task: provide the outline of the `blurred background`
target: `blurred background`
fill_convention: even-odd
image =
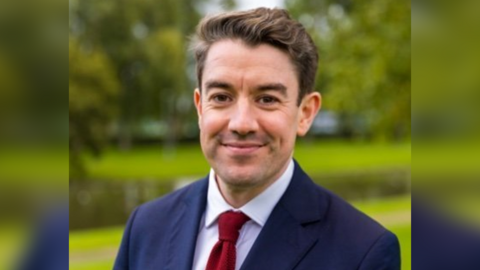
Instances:
[[[410,123],[411,119],[410,86],[411,58],[410,33],[410,4],[402,1],[384,0],[357,1],[329,0],[320,1],[290,0],[263,1],[177,0],[124,0],[120,1],[92,0],[71,0],[69,10],[69,90],[70,200],[70,269],[110,269],[116,254],[126,219],[135,207],[206,175],[210,169],[199,147],[197,119],[192,96],[196,83],[193,55],[188,51],[189,40],[200,18],[206,15],[227,10],[243,10],[261,6],[285,8],[308,29],[318,45],[320,62],[316,88],[324,97],[324,105],[308,136],[298,142],[295,157],[316,182],[333,190],[398,234],[402,242],[405,270],[410,266]]]
[[[480,188],[480,168],[479,164],[480,142],[479,102],[480,94],[480,18],[480,1],[461,0],[453,2],[449,1],[412,1],[412,44],[414,59],[412,66],[413,97],[412,102],[412,133],[415,143],[415,160],[412,164],[412,175],[415,180],[412,204],[412,241],[413,245],[412,264],[418,269],[480,269]]]
[[[411,236],[411,7],[410,2],[390,0],[279,0],[261,1],[229,0],[72,0],[68,2],[57,0],[0,1],[0,126],[1,130],[0,173],[0,270],[14,265],[30,246],[32,232],[51,211],[69,205],[69,268],[99,270],[112,268],[127,218],[135,207],[207,175],[210,169],[200,149],[196,112],[193,103],[193,90],[196,84],[193,55],[188,51],[189,40],[198,21],[205,15],[228,10],[244,10],[261,6],[285,8],[306,27],[318,46],[320,57],[316,88],[323,96],[323,106],[308,135],[297,142],[295,158],[316,182],[332,190],[397,234],[401,242],[403,269],[410,269]],[[69,90],[67,103],[67,76]]]
[[[27,264],[35,262],[35,269],[58,269],[48,262],[53,251],[61,260],[53,260],[59,263],[68,264],[68,253],[64,251],[68,248],[68,113],[68,94],[66,90],[68,74],[68,50],[66,37],[68,33],[68,2],[57,0],[37,1],[29,0],[9,1],[0,1],[0,269],[33,269]],[[42,249],[46,251],[43,256],[37,257],[38,251]],[[53,227],[57,228],[53,234],[49,233]]]

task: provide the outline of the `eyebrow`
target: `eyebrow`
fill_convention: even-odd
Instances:
[[[266,83],[268,84],[263,84],[256,87],[256,91],[264,92],[265,91],[277,91],[281,93],[284,97],[287,97],[287,87],[284,85],[280,83]]]
[[[287,97],[287,87],[281,83],[265,83],[267,84],[262,84],[255,87],[254,89],[259,92],[274,91],[280,92],[284,97]],[[232,91],[234,90],[234,86],[233,85],[229,83],[224,81],[212,80],[213,81],[208,81],[205,83],[206,93],[208,93],[212,88],[223,89],[228,91]]]
[[[211,89],[215,88],[227,90],[231,91],[234,88],[232,84],[223,81],[211,80],[213,81],[208,81],[205,83],[206,93],[208,93]]]

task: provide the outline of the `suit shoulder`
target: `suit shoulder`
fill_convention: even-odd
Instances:
[[[370,239],[370,241],[375,241],[387,232],[391,233],[375,220],[359,210],[339,196],[328,190],[322,187],[318,186],[318,191],[321,196],[325,196],[329,202],[325,217],[330,222],[332,222],[336,228],[346,234],[356,238]]]
[[[331,224],[336,228],[341,228],[342,231],[354,231],[375,234],[377,237],[386,231],[384,227],[368,216],[354,207],[352,205],[329,190],[316,183],[303,171],[298,163],[295,163],[295,169],[292,184],[288,191],[288,204],[293,205],[290,209],[293,212],[298,212],[300,208],[301,214],[293,213],[302,221],[304,217],[314,213],[314,216],[318,216],[329,224]],[[312,208],[315,204],[317,206]],[[303,198],[300,200],[297,198]]]
[[[323,227],[320,231],[323,236],[324,241],[328,242],[328,246],[331,247],[333,254],[344,254],[345,252],[350,254],[352,263],[357,262],[362,265],[361,269],[398,269],[400,252],[398,239],[395,234],[388,230],[376,221],[359,210],[343,199],[329,191],[319,186],[318,190],[322,196],[328,197],[329,205],[324,217]],[[393,266],[386,268],[378,267],[362,267],[377,263],[383,262]]]

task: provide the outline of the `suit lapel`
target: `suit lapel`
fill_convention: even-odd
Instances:
[[[176,220],[172,222],[170,246],[168,250],[169,258],[167,265],[165,269],[178,270],[191,270],[192,268],[197,236],[199,229],[199,224],[205,210],[208,185],[208,176],[192,186],[192,189],[185,194],[185,199],[179,203],[183,203],[182,209],[178,215]]]
[[[292,270],[308,252],[314,244],[318,241],[320,221],[325,214],[328,206],[328,202],[327,198],[320,196],[315,185],[295,161],[295,170],[290,184],[285,193],[275,207],[249,253],[240,270],[262,270],[266,269],[285,270]]]

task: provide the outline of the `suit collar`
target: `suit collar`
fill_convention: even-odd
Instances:
[[[169,258],[166,269],[173,270],[191,270],[192,267],[197,237],[201,219],[205,210],[208,184],[208,177],[206,177],[189,186],[182,202],[183,206],[177,216],[178,217],[176,221],[172,222],[171,235],[169,251]]]
[[[292,180],[284,195],[279,202],[292,217],[301,225],[321,220],[325,215],[328,208],[328,202],[326,194],[322,193],[323,197],[319,195],[318,187],[302,169],[296,160],[294,160],[295,168]]]
[[[309,177],[305,174],[296,161],[293,178],[287,190],[276,206],[249,253],[240,270],[281,269],[293,269],[303,257],[307,254],[310,249],[318,240],[318,230],[322,219],[326,214],[328,207],[328,199],[325,193],[319,193],[319,190]]]
[[[285,193],[275,207],[243,264],[240,270],[293,269],[308,251],[318,240],[317,227],[328,209],[328,200],[325,193],[319,193],[317,187],[294,160],[295,165],[293,177]],[[197,236],[200,224],[206,205],[208,185],[208,176],[190,186],[184,195],[183,206],[172,225],[168,261],[166,269],[173,270],[188,270],[192,268]]]
[[[254,222],[263,227],[265,224],[272,211],[283,195],[288,187],[292,179],[295,166],[293,160],[290,160],[285,172],[268,187],[263,191],[247,203],[238,209],[236,209],[229,204],[223,197],[219,189],[215,179],[215,173],[212,168],[209,178],[209,183],[207,199],[207,206],[205,214],[205,226],[208,227],[214,225],[216,226],[216,221],[220,214],[228,210],[240,211],[249,216]]]

